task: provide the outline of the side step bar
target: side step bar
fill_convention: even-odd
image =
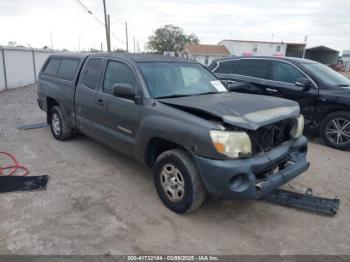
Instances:
[[[336,214],[340,206],[340,199],[336,198],[334,199],[330,199],[319,197],[314,196],[311,188],[308,188],[304,194],[299,193],[285,190],[282,189],[278,189],[267,195],[262,199],[273,203],[285,206],[301,209],[309,211],[323,214],[332,215]]]

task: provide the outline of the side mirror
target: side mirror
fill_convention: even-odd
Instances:
[[[251,87],[251,84],[246,82],[231,82],[229,83],[228,83],[227,87],[230,92],[235,92],[233,91],[238,90],[247,89]]]
[[[311,83],[310,79],[306,78],[298,78],[295,83],[295,85],[302,88],[302,91],[306,91],[310,90],[312,86],[312,81]]]
[[[123,98],[128,99],[134,99],[135,97],[135,90],[133,86],[127,83],[118,83],[113,85],[113,94],[114,96]]]

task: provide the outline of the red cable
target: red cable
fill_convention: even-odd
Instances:
[[[19,164],[15,157],[9,153],[5,152],[0,152],[0,155],[4,155],[11,159],[13,163],[12,165],[1,167],[0,165],[0,176],[3,175],[5,170],[12,169],[7,175],[8,176],[10,176],[14,175],[19,169],[26,171],[21,175],[23,176],[27,176],[30,172],[27,168]]]

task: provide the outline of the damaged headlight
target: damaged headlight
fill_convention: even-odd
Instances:
[[[298,138],[302,136],[303,135],[304,125],[304,119],[303,115],[300,115],[297,119],[297,120],[293,127],[291,131],[291,137],[294,138]]]
[[[211,138],[215,147],[218,152],[232,158],[237,158],[249,156],[252,154],[252,146],[250,138],[246,132],[227,131],[223,131],[211,130],[210,133]]]

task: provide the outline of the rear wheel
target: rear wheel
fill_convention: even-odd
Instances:
[[[320,134],[324,142],[329,146],[337,149],[344,150],[350,148],[350,112],[340,111],[327,115],[322,122],[320,128]]]
[[[193,160],[188,152],[180,149],[173,149],[175,150],[170,150],[163,153],[157,158],[154,170],[154,180],[157,191],[160,198],[166,207],[177,213],[189,212],[201,206],[205,199],[206,192]]]
[[[52,134],[56,140],[65,140],[69,139],[72,135],[72,129],[67,126],[64,120],[62,111],[61,110],[58,106],[53,106],[50,111],[50,113],[49,122]]]

